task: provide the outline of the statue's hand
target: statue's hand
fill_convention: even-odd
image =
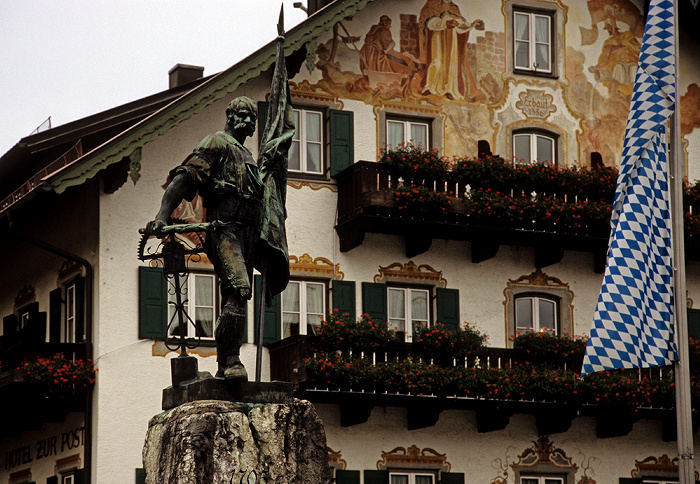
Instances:
[[[163,228],[167,226],[166,222],[162,220],[157,219],[149,222],[146,226],[146,234],[153,235],[157,237],[162,238],[163,234],[162,232]]]

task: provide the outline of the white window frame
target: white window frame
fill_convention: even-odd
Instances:
[[[431,140],[430,131],[431,125],[428,121],[421,119],[414,119],[387,117],[385,123],[386,143],[386,150],[398,148],[398,145],[394,146],[389,143],[390,124],[402,125],[403,129],[403,146],[407,146],[409,145],[423,148],[428,151],[431,147]],[[426,144],[419,143],[414,145],[411,136],[411,128],[414,126],[421,126],[425,128],[426,132]]]
[[[394,328],[399,333],[404,333],[404,342],[412,342],[417,323],[427,326],[431,326],[431,312],[432,292],[429,288],[421,287],[393,286],[389,285],[387,288],[387,320],[390,328]],[[417,292],[424,293],[426,297],[426,314],[424,318],[419,315],[412,314],[412,292]],[[404,292],[404,314],[403,318],[398,315],[393,315],[391,311],[391,291]]]
[[[65,315],[63,327],[63,341],[67,343],[76,343],[77,319],[78,310],[77,305],[76,284],[73,282],[65,286]]]
[[[519,480],[519,484],[566,484],[566,478],[561,476],[541,475],[521,475]]]
[[[512,133],[512,155],[513,163],[517,165],[526,165],[541,162],[548,163],[553,165],[557,165],[557,136],[548,132],[538,131],[518,131]],[[520,158],[517,158],[515,153],[516,145],[516,137],[527,137],[529,140],[529,152],[530,162],[524,161]],[[543,139],[549,141],[551,145],[551,152],[553,156],[554,160],[542,160],[540,161],[537,150],[537,143],[539,139]]]
[[[23,329],[28,326],[29,321],[30,311],[26,308],[22,309],[24,310],[20,310],[19,315],[19,330]]]
[[[643,484],[677,484],[680,482],[676,479],[656,478],[643,478]]]
[[[73,472],[72,471],[68,474],[62,475],[61,478],[61,484],[74,484],[75,482],[75,476]]]
[[[535,73],[552,74],[554,61],[553,57],[554,53],[553,45],[553,31],[552,27],[553,23],[553,15],[541,12],[518,9],[513,9],[513,65],[516,70],[527,71]],[[546,45],[549,59],[549,65],[546,69],[535,65],[536,54],[538,45]],[[547,19],[547,28],[548,42],[543,42],[536,39],[536,19]],[[528,39],[519,39],[516,37],[517,33],[517,16],[526,17],[528,22]],[[528,65],[517,65],[517,45],[520,43],[526,43],[528,47]]]
[[[285,315],[293,315],[297,316],[299,321],[298,334],[305,335],[313,333],[312,326],[309,322],[310,316],[321,321],[327,316],[327,299],[328,287],[326,281],[318,280],[290,279],[286,289],[282,294],[281,309],[281,339],[294,335],[292,330],[285,331],[285,326],[290,323],[285,323]],[[318,286],[321,290],[322,297],[321,312],[310,312],[308,307],[307,288],[311,286]],[[299,309],[285,308],[285,294],[292,290],[296,290],[299,303]]]
[[[300,108],[293,110],[298,119],[290,151],[290,160],[291,158],[291,151],[296,148],[299,153],[299,169],[295,169],[289,168],[288,172],[293,173],[317,175],[324,175],[325,163],[324,149],[325,145],[324,134],[324,113],[320,110]],[[319,125],[318,141],[308,140],[307,114],[310,115],[318,116],[319,120],[318,127]],[[317,145],[319,148],[319,166],[318,171],[313,171],[308,168],[308,145]]]
[[[432,484],[438,484],[437,476],[435,472],[423,471],[390,471],[389,476],[389,480],[390,484],[392,481],[392,477],[399,476],[404,476],[408,477],[408,484],[416,484],[416,477],[432,477]]]
[[[514,316],[515,334],[530,332],[542,332],[549,330],[540,326],[539,301],[546,301],[552,303],[554,307],[554,334],[559,334],[560,330],[560,301],[555,297],[545,294],[536,294],[527,293],[518,295],[514,299]],[[517,307],[518,301],[526,300],[527,299],[531,300],[533,328],[527,328],[517,326],[518,316],[518,312]]]
[[[208,272],[190,272],[186,278],[181,281],[182,291],[182,299],[185,303],[185,311],[194,322],[196,322],[196,312],[197,308],[212,309],[213,313],[212,332],[212,336],[201,336],[201,341],[214,341],[214,336],[219,314],[219,289],[218,278],[214,273]],[[197,305],[195,298],[198,278],[206,278],[212,280],[212,305]],[[176,314],[174,320],[172,319],[175,312],[174,303],[176,299],[173,289],[169,288],[168,295],[168,338],[180,338],[179,326]],[[197,336],[192,324],[186,321],[186,338],[196,338]],[[192,294],[192,299],[188,296]],[[172,325],[169,324],[173,321]]]

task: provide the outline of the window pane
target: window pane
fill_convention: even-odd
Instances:
[[[537,148],[537,161],[547,163],[554,164],[554,141],[550,138],[542,136],[537,136],[536,142]]]
[[[530,148],[530,135],[513,135],[513,156],[515,163],[529,164],[531,163]]]
[[[515,302],[515,309],[516,329],[518,330],[529,329],[533,328],[532,313],[532,298],[518,298]]]
[[[391,477],[391,484],[408,484],[408,475],[402,475],[392,474]]]
[[[316,283],[306,283],[306,305],[307,313],[323,314],[323,293],[324,285]]]
[[[306,148],[306,172],[321,173],[321,143],[307,143]]]
[[[321,142],[321,117],[320,113],[316,112],[306,112],[306,124],[305,126],[306,130],[305,137],[306,141],[317,142]]]
[[[411,300],[412,320],[428,321],[428,292],[424,290],[411,290]]]
[[[300,311],[299,290],[299,283],[290,281],[287,287],[283,293],[282,304],[282,308],[283,312],[294,312],[298,313]]]
[[[427,475],[424,476],[420,475],[415,477],[415,484],[433,484],[434,481],[433,476]]]
[[[196,308],[195,312],[195,316],[196,336],[203,337],[213,337],[213,308]]]
[[[541,16],[537,15],[535,18],[535,41],[539,43],[545,43],[549,44],[550,40],[550,18],[546,16]]]
[[[549,44],[536,44],[535,61],[537,65],[537,70],[541,71],[550,72],[549,48]]]
[[[418,124],[412,123],[410,127],[410,137],[411,141],[414,146],[420,146],[424,148],[428,148],[428,129],[427,125],[423,124]]]
[[[282,330],[282,338],[286,338],[295,335],[299,334],[299,314],[289,313],[283,313]]]
[[[300,125],[300,111],[298,110],[293,110],[294,126],[299,127]],[[296,129],[294,134],[293,137],[294,140],[299,140],[301,135],[301,131],[300,129]]]
[[[307,334],[312,335],[316,335],[321,325],[323,319],[322,315],[315,315],[311,314],[307,316]]]
[[[402,289],[388,289],[388,312],[389,318],[394,319],[401,319],[405,320],[405,291]]]
[[[395,121],[387,121],[387,149],[396,149],[400,144],[404,142],[404,123]]]
[[[539,479],[535,478],[522,477],[520,482],[522,483],[520,484],[538,484],[538,480]]]
[[[293,170],[300,171],[300,154],[299,152],[300,148],[300,144],[298,140],[294,140],[290,148],[289,153],[288,169]]]
[[[529,15],[521,13],[515,13],[515,39],[520,40],[529,41],[529,35],[530,31],[529,26]]]
[[[545,329],[556,330],[556,324],[555,313],[556,305],[553,301],[545,299],[539,299],[539,305],[538,303],[539,313],[539,330]]]
[[[544,483],[547,484],[563,484],[563,479],[561,478],[545,478]]]
[[[531,68],[529,58],[530,58],[529,43],[525,42],[518,41],[515,45],[515,66],[518,68],[529,69]]]
[[[214,283],[214,278],[210,276],[195,275],[195,306],[206,306],[213,307],[214,305],[213,287]]]

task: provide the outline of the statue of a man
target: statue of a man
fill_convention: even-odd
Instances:
[[[240,349],[246,324],[245,307],[251,297],[253,269],[258,269],[267,282],[264,297],[268,300],[287,286],[289,271],[285,226],[285,204],[287,165],[287,156],[294,132],[293,116],[282,47],[284,38],[280,35],[278,42],[277,58],[270,97],[270,111],[260,148],[258,163],[244,144],[246,138],[254,134],[257,114],[254,102],[246,97],[239,97],[230,102],[226,111],[226,124],[223,130],[204,138],[182,164],[170,172],[171,183],[166,189],[157,216],[147,226],[147,233],[162,235],[162,230],[170,221],[171,214],[183,199],[191,201],[198,192],[203,197],[207,222],[214,222],[214,228],[206,233],[205,250],[219,277],[222,302],[215,332],[218,368],[216,376],[231,379],[247,379],[247,373],[240,359]]]

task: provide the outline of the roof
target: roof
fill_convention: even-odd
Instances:
[[[146,144],[199,113],[206,107],[235,91],[238,87],[260,75],[274,64],[276,52],[276,38],[260,49],[228,69],[212,76],[55,128],[24,138],[0,159],[0,178],[13,185],[14,189],[23,188],[19,196],[9,204],[0,204],[0,214],[29,192],[42,184],[60,194],[70,187],[83,184],[101,171],[135,153]],[[337,0],[316,12],[285,35],[285,55],[290,56],[331,28],[335,23],[353,15],[373,0]],[[47,172],[46,167],[63,157],[64,165]],[[82,138],[84,151],[76,154],[75,143]],[[92,145],[85,142],[85,137],[94,137]],[[62,157],[71,149],[75,156]],[[35,183],[27,183],[32,177]],[[43,177],[37,177],[43,170]]]

